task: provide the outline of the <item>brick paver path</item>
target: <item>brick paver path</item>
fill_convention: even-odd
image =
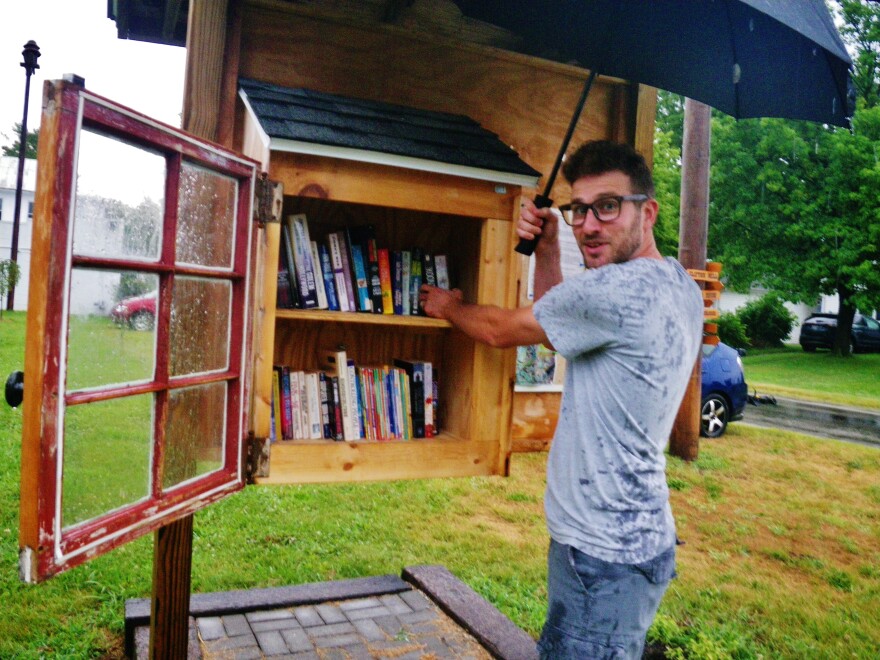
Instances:
[[[335,660],[354,660],[384,658],[399,660],[488,659],[492,657],[476,640],[456,624],[419,591],[411,590],[395,594],[222,616],[207,616],[196,619],[201,648],[205,660],[267,658],[283,658]]]

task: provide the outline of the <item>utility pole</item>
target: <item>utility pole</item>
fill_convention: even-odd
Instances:
[[[23,114],[21,125],[19,148],[19,157],[13,221],[10,258],[13,263],[17,263],[21,204],[26,148],[30,79],[35,70],[39,68],[37,61],[41,54],[38,46],[35,41],[31,40],[25,44],[22,53],[24,61],[20,64],[26,70],[26,79]],[[7,311],[12,311],[14,306],[15,282],[11,282],[7,298]]]
[[[707,248],[709,184],[711,129],[711,107],[697,101],[686,99],[685,103],[682,157],[679,251],[679,261],[685,268],[702,270],[706,268]],[[669,451],[673,455],[688,461],[696,460],[699,449],[700,415],[701,411],[701,355],[696,362],[670,437]]]

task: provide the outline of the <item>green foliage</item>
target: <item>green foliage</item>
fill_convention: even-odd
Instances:
[[[11,144],[0,147],[3,156],[13,157],[18,158],[19,156],[21,130],[22,126],[20,122],[16,122],[13,127],[13,136],[11,137],[5,133],[1,134],[5,140],[12,140]],[[39,134],[39,129],[32,131],[28,131],[25,142],[25,158],[36,159]]]
[[[138,296],[147,293],[155,288],[155,279],[150,276],[132,272],[126,272],[121,274],[120,280],[116,288],[114,295],[114,300],[118,301],[129,297]]]
[[[738,310],[737,315],[753,345],[759,347],[778,347],[783,345],[783,341],[790,333],[796,322],[796,316],[785,307],[782,298],[774,293],[769,293],[756,300],[751,301]]]
[[[748,348],[751,344],[744,325],[737,313],[725,312],[720,315],[716,321],[718,328],[718,335],[720,340],[726,344],[735,348]]]
[[[19,264],[10,259],[0,260],[0,304],[5,297],[17,284],[20,278],[21,272]],[[2,305],[0,305],[0,316],[2,316]]]
[[[862,0],[838,0],[843,21],[840,30],[843,37],[857,53],[853,59],[852,81],[856,91],[858,103],[866,107],[873,107],[880,104],[880,11],[875,3]]]
[[[683,97],[662,90],[658,94],[658,103],[655,126],[654,143],[653,174],[656,198],[659,204],[660,210],[654,233],[658,248],[662,255],[677,256],[680,218],[681,156],[681,148],[683,113]]]

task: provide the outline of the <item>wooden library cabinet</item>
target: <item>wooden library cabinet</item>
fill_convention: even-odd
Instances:
[[[341,346],[358,365],[390,364],[394,358],[429,360],[438,374],[440,433],[434,438],[378,441],[284,440],[271,443],[267,469],[253,479],[259,484],[378,480],[454,476],[507,475],[508,469],[515,362],[515,349],[496,349],[474,342],[444,321],[425,317],[317,310],[275,309],[274,291],[268,286],[265,321],[274,335],[272,358],[259,360],[264,372],[255,374],[257,392],[270,381],[273,363],[306,370],[318,368],[321,352]],[[419,172],[397,167],[291,153],[271,153],[268,166],[269,178],[284,185],[282,218],[295,213],[307,214],[312,240],[321,240],[328,232],[368,224],[375,228],[378,244],[392,250],[421,246],[426,252],[447,255],[453,286],[461,289],[465,300],[508,307],[515,305],[517,279],[513,220],[521,192],[519,187],[444,174]],[[275,280],[278,232],[270,232],[264,276],[267,284]],[[266,396],[259,397],[266,415]]]

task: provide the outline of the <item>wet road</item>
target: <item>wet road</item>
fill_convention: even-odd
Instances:
[[[784,429],[815,436],[861,443],[880,447],[880,411],[850,408],[776,397],[777,405],[762,404],[758,406],[747,404],[741,423],[764,427]]]

